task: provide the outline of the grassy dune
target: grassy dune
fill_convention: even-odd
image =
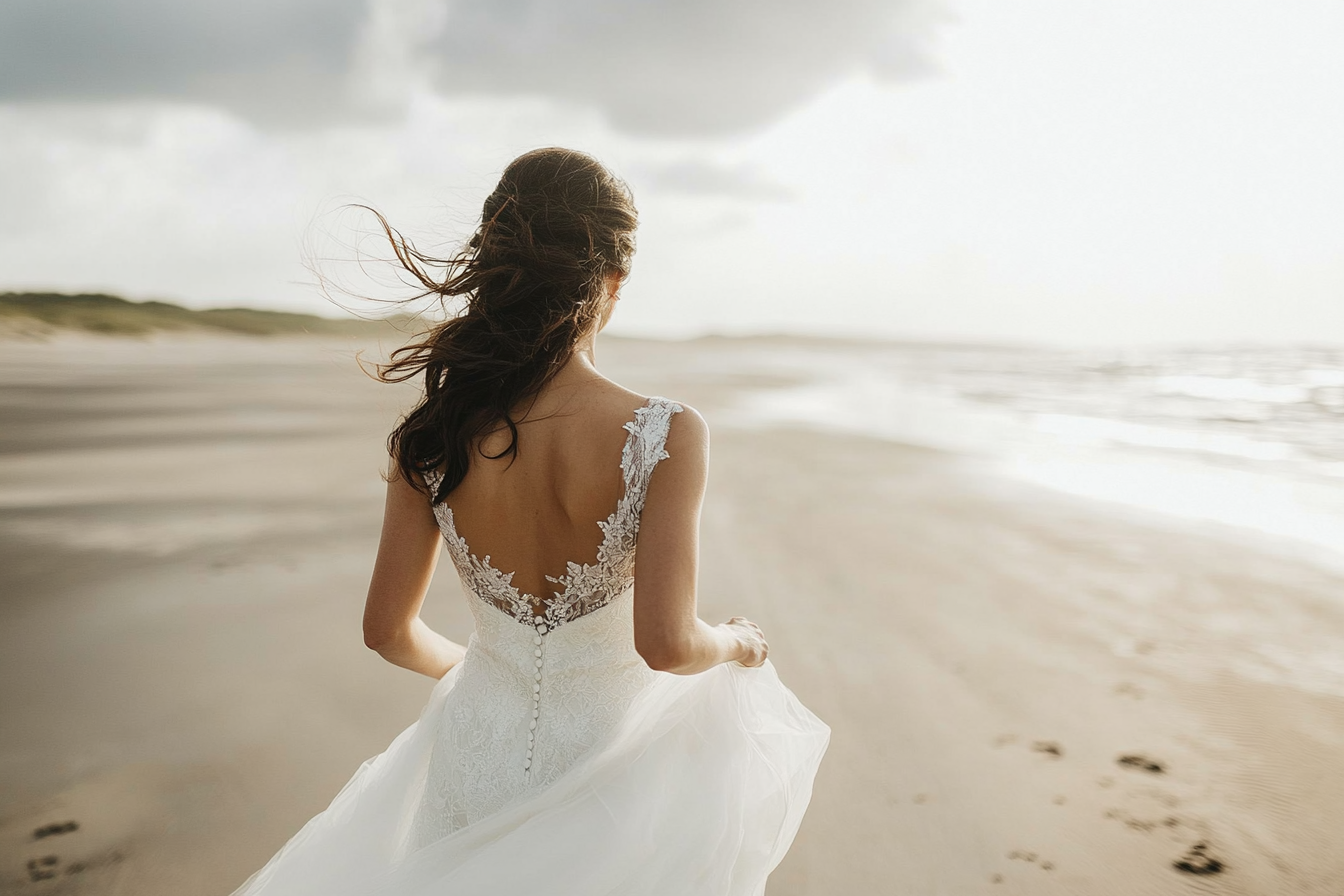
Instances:
[[[12,293],[0,293],[0,335],[41,338],[62,331],[74,330],[110,335],[142,336],[165,331],[202,331],[254,336],[287,335],[344,335],[371,334],[396,326],[404,327],[408,319],[401,317],[386,320],[332,319],[306,314],[261,310],[242,307],[194,310],[162,301],[133,302],[116,296],[101,294]]]

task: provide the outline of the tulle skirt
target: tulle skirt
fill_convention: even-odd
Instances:
[[[526,793],[494,814],[418,848],[410,848],[410,824],[420,800],[439,715],[457,676],[454,668],[436,685],[419,720],[399,735],[386,751],[363,764],[326,810],[315,817],[233,896],[522,896],[758,896],[792,842],[811,796],[813,780],[829,741],[830,729],[796,699],[769,662],[756,669],[728,663],[689,677],[661,673],[641,692],[623,718],[564,774],[544,788]]]

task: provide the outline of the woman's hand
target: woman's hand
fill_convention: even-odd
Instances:
[[[742,655],[735,660],[744,667],[760,667],[768,657],[769,646],[763,634],[757,625],[744,617],[736,616],[722,624],[736,637],[741,645]]]

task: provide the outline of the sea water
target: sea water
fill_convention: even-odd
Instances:
[[[1344,347],[1201,346],[1140,349],[1069,349],[776,339],[740,341],[732,353],[702,355],[704,362],[787,379],[792,384],[745,391],[738,418],[747,425],[799,424],[860,433],[982,457],[1001,472],[1068,493],[1266,533],[1321,551],[1344,563]]]

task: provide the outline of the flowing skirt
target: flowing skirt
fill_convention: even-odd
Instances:
[[[324,812],[313,819],[233,896],[599,896],[758,896],[793,840],[810,799],[813,780],[829,741],[830,729],[799,702],[768,663],[756,669],[727,663],[693,676],[658,674],[609,732],[560,777],[544,788],[526,792],[496,813],[418,848],[411,848],[410,823],[420,802],[439,715],[456,681],[458,666],[437,683],[419,720],[401,733],[383,753],[364,763]]]

